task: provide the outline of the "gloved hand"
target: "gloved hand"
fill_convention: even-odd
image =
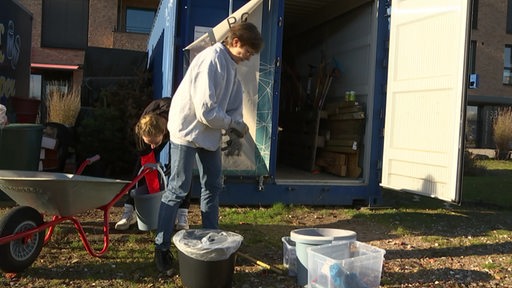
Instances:
[[[232,129],[228,129],[224,135],[226,135],[230,138],[225,142],[226,146],[222,147],[221,146],[221,151],[225,152],[227,157],[228,156],[240,156],[242,148],[242,145],[241,138],[237,136],[239,132],[235,132],[235,129],[230,128]]]
[[[230,130],[235,130],[231,132],[234,133],[239,137],[237,138],[243,138],[248,131],[249,129],[246,123],[241,120],[235,120],[237,121],[231,120],[231,122],[229,126],[228,132],[228,134]]]

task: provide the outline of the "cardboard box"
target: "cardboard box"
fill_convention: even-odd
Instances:
[[[318,156],[316,164],[321,167],[325,171],[340,176],[346,176],[347,172],[347,158],[345,154],[338,153],[326,151],[321,151]]]

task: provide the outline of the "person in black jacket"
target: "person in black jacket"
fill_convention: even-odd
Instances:
[[[135,166],[134,176],[138,174],[143,164],[151,162],[158,156],[168,142],[169,138],[167,128],[168,117],[171,98],[166,97],[153,101],[146,107],[135,127],[136,142],[138,153],[138,160]],[[126,230],[132,225],[136,223],[135,207],[134,200],[129,194],[124,206],[124,210],[121,218],[115,225],[115,230]],[[188,209],[190,205],[190,192],[179,209],[176,219],[176,225],[177,229],[189,229],[188,218]],[[154,183],[145,182],[147,178],[143,178],[137,188],[140,193],[148,193]],[[156,189],[160,191],[164,189],[159,182]],[[158,174],[156,177],[160,177]]]

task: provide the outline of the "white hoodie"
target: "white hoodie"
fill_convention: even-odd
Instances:
[[[230,56],[228,49],[222,43],[216,43],[199,53],[193,60],[173,97],[169,113],[168,129],[171,141],[178,144],[202,148],[213,151],[219,148],[221,141],[221,129],[228,129],[231,120],[242,120],[243,102],[243,92],[241,84],[237,76],[237,64]]]

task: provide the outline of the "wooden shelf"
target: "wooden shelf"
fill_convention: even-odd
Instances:
[[[356,178],[360,176],[362,170],[359,166],[359,161],[362,154],[360,152],[362,148],[362,141],[364,137],[365,119],[366,118],[365,109],[360,103],[354,101],[333,103],[328,104],[326,108],[328,115],[327,125],[329,137],[325,141],[325,145],[319,153],[321,160],[318,164],[327,172],[342,176],[347,176],[352,178]],[[340,159],[344,159],[346,168],[340,169]]]
[[[362,170],[359,166],[362,146],[364,136],[365,116],[364,107],[356,102],[341,102],[327,105],[325,111],[309,111],[289,112],[283,115],[283,130],[280,135],[280,154],[281,160],[290,165],[308,171],[315,171],[321,169],[334,175],[355,178],[360,177]]]

